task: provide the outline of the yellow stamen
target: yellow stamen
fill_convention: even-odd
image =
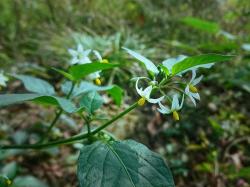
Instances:
[[[11,185],[12,183],[12,181],[8,179],[7,182],[6,180],[7,185]]]
[[[98,78],[95,79],[95,84],[99,86],[100,84],[101,86],[101,80]]]
[[[100,62],[103,63],[108,63],[110,62],[106,59],[104,59]]]
[[[197,93],[198,91],[198,89],[194,86],[191,84],[189,86],[190,91],[194,93]]]
[[[139,99],[137,103],[139,106],[143,106],[145,103],[146,99],[143,97]]]
[[[173,116],[174,120],[179,121],[180,117],[179,119],[179,115],[177,111],[173,111]]]

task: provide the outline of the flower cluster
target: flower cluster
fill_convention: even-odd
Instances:
[[[98,51],[90,49],[86,49],[86,51],[81,44],[78,44],[77,48],[76,50],[72,49],[68,49],[68,51],[72,58],[70,62],[71,65],[80,64],[84,64],[91,63],[95,62],[91,60],[90,57],[91,54],[94,54],[98,62],[103,63],[108,63],[108,61],[107,59],[103,59],[101,55]],[[93,73],[89,75],[89,78],[92,80],[94,80],[95,84],[100,85],[101,85],[101,81],[100,76],[101,71],[100,71]]]
[[[138,53],[129,49],[124,48],[129,54],[144,64],[151,78],[145,77],[136,77],[136,91],[141,97],[138,101],[138,105],[142,106],[146,101],[154,104],[158,104],[158,111],[163,114],[172,114],[175,120],[179,120],[180,118],[178,111],[182,109],[184,103],[185,97],[189,98],[196,107],[196,101],[201,99],[196,86],[202,80],[203,76],[196,78],[196,72],[198,68],[210,68],[213,64],[213,63],[198,65],[180,72],[176,74],[173,74],[173,68],[175,64],[180,63],[187,58],[187,56],[181,55],[175,58],[171,58],[164,60],[161,64],[157,66],[151,61],[145,57]],[[186,75],[185,74],[191,71],[192,75],[190,82],[185,80]],[[139,89],[139,82],[140,80],[147,84],[146,88],[140,87]],[[152,94],[158,96],[157,98],[152,98]]]

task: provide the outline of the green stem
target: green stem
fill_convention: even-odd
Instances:
[[[56,141],[51,142],[42,144],[38,144],[28,145],[30,144],[24,145],[8,145],[0,146],[0,149],[41,149],[50,147],[55,146],[66,144],[70,144],[74,142],[88,138],[93,135],[96,134],[111,124],[115,121],[122,117],[134,109],[138,106],[137,102],[136,102],[128,108],[105,123],[101,126],[97,128],[89,134],[90,133],[79,134],[70,138]]]
[[[50,132],[51,130],[54,126],[62,114],[63,113],[63,109],[60,109],[56,114],[55,118],[54,118],[46,132],[42,138],[38,143],[44,142],[44,141],[46,137]],[[71,95],[74,89],[75,85],[76,84],[72,83],[71,88],[69,92],[66,97],[68,100]]]

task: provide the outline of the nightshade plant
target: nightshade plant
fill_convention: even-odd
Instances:
[[[56,92],[53,86],[46,81],[41,79],[26,75],[9,74],[7,78],[2,72],[0,75],[0,85],[5,86],[9,78],[21,80],[28,93],[10,94],[0,94],[0,107],[4,107],[12,104],[16,104],[29,101],[41,104],[51,105],[57,107],[54,120],[50,124],[44,134],[37,143],[33,144],[9,145],[0,145],[1,151],[9,149],[40,149],[67,144],[81,143],[84,145],[80,152],[78,163],[77,175],[81,187],[108,187],[112,186],[127,187],[131,186],[136,187],[174,187],[174,180],[168,167],[159,155],[151,151],[143,145],[133,140],[116,140],[104,131],[105,128],[135,108],[143,106],[146,102],[154,104],[158,106],[158,111],[164,115],[172,114],[175,121],[180,119],[180,111],[186,99],[190,99],[195,106],[197,100],[200,100],[197,85],[201,80],[202,76],[196,78],[196,73],[199,68],[210,68],[214,63],[229,60],[232,56],[213,54],[201,55],[190,57],[181,55],[175,58],[170,58],[157,65],[150,60],[136,52],[126,48],[124,50],[142,64],[142,68],[146,68],[149,76],[141,76],[132,78],[135,82],[135,89],[139,96],[138,100],[126,109],[98,127],[94,127],[92,123],[96,115],[96,110],[102,106],[103,99],[100,93],[107,92],[118,106],[121,104],[123,91],[119,86],[115,85],[102,86],[102,71],[114,68],[119,68],[120,64],[115,64],[103,58],[98,51],[89,49],[84,50],[83,46],[79,44],[76,49],[70,49],[68,50],[72,58],[70,61],[70,66],[67,71],[54,68],[52,69],[65,77],[65,82],[61,85],[63,96],[59,96]],[[64,112],[70,114],[76,113],[83,119],[86,130],[76,135],[66,139],[61,139],[54,141],[48,141],[51,132],[60,117]],[[0,182],[1,186],[10,186],[13,179],[5,175],[0,178]],[[186,80],[187,76],[192,71],[192,76],[191,80]]]

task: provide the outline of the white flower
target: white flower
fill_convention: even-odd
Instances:
[[[172,102],[171,109],[167,106],[162,105],[160,101],[159,103],[159,107],[161,108],[157,108],[158,111],[163,114],[168,114],[173,113],[173,117],[175,120],[179,120],[179,115],[177,111],[178,111],[182,108],[184,101],[184,95],[182,96],[182,100],[183,101],[179,102],[178,96],[176,93],[173,97]]]
[[[200,100],[200,96],[196,87],[194,86],[196,85],[202,80],[203,76],[201,76],[197,78],[196,77],[196,70],[192,70],[192,77],[189,83],[186,85],[185,92],[186,95],[189,96],[189,97],[195,106],[196,106],[196,100]]]
[[[164,96],[161,97],[156,99],[150,98],[150,95],[152,91],[153,87],[152,85],[149,86],[145,88],[146,89],[140,88],[138,87],[138,83],[140,79],[137,79],[136,84],[136,88],[137,92],[141,97],[141,98],[138,102],[138,104],[142,106],[145,102],[146,101],[148,101],[150,103],[157,103],[161,101],[164,97]]]
[[[8,77],[7,77],[2,73],[4,72],[0,72],[0,88],[1,86],[6,87],[6,82],[9,80]]]
[[[68,49],[68,51],[72,57],[71,62],[72,66],[74,64],[80,64],[91,63],[91,61],[88,56],[90,54],[91,50],[91,49],[84,50],[83,46],[80,44],[78,44],[77,49],[78,50]]]

